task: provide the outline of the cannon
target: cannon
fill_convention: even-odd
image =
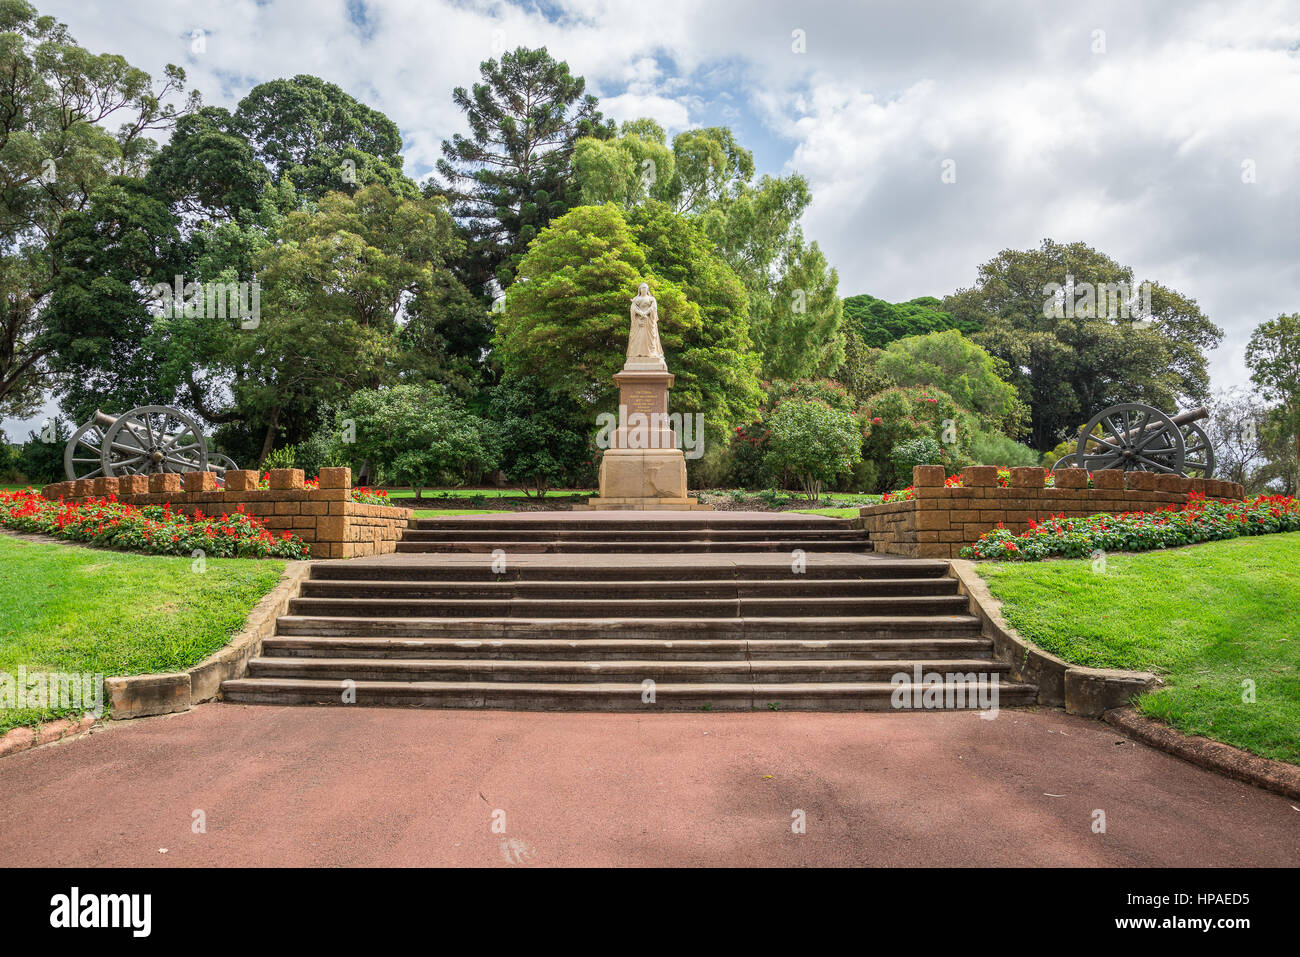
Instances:
[[[229,457],[209,450],[201,429],[190,416],[172,407],[151,405],[138,407],[116,418],[97,410],[89,421],[78,427],[65,446],[64,461],[66,477],[71,480],[143,474],[213,471],[222,480],[226,471],[238,467]]]
[[[1090,470],[1115,469],[1130,471],[1148,471],[1203,478],[1212,477],[1215,464],[1213,448],[1205,431],[1196,423],[1208,417],[1208,410],[1202,407],[1170,417],[1154,407],[1138,403],[1124,403],[1102,410],[1083,427],[1076,443],[1076,451],[1059,459],[1052,468],[1080,467]]]

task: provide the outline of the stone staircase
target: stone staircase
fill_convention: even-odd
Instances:
[[[245,703],[394,705],[428,707],[617,711],[690,710],[889,710],[899,674],[909,697],[915,672],[977,676],[964,690],[969,698],[989,688],[996,674],[999,707],[1033,703],[1035,688],[1006,680],[1007,665],[996,660],[945,561],[880,559],[850,523],[810,516],[737,518],[698,512],[668,519],[555,517],[442,519],[413,522],[394,556],[318,563],[244,677],[223,683],[223,698]]]
[[[508,520],[487,518],[414,520],[397,546],[398,553],[488,552],[499,549],[509,554],[548,553],[607,554],[683,552],[725,553],[815,551],[863,552],[872,549],[868,538],[848,521],[801,515],[786,517],[778,513],[763,521],[727,518],[725,513],[692,513],[693,519],[628,518],[625,511],[613,518],[582,517],[591,513],[540,513],[549,516],[569,514],[573,518],[544,518]]]

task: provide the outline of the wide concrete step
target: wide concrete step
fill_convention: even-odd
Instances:
[[[480,541],[495,543],[505,538],[515,541],[538,542],[572,542],[625,543],[661,541],[741,542],[783,540],[796,537],[802,540],[819,542],[864,541],[868,538],[862,530],[828,528],[770,529],[758,528],[729,529],[697,528],[576,529],[568,528],[551,530],[513,527],[507,530],[443,528],[439,529],[407,528],[403,533],[402,540],[428,542],[461,541],[467,542]]]
[[[662,599],[670,595],[681,602],[704,599],[856,597],[957,595],[958,581],[952,578],[911,578],[808,580],[797,574],[788,574],[785,579],[765,580],[722,579],[684,581],[667,584],[662,581],[475,581],[471,582],[379,581],[359,581],[340,579],[313,579],[303,582],[299,596],[306,598],[389,599],[489,599],[498,600],[559,598],[570,599]]]
[[[768,538],[752,541],[715,541],[695,539],[666,540],[661,537],[649,540],[572,541],[528,541],[495,537],[485,540],[417,541],[404,538],[396,543],[397,553],[466,553],[502,551],[508,554],[542,554],[565,553],[580,554],[752,552],[789,552],[795,550],[829,552],[869,552],[873,547],[865,537],[856,536],[850,539],[832,542],[805,538]]]
[[[688,614],[694,618],[722,618],[778,616],[799,617],[960,614],[968,610],[969,601],[964,595],[948,595],[844,597],[800,596],[796,597],[711,599],[678,597],[625,599],[556,599],[510,598],[502,600],[476,599],[361,598],[300,597],[290,600],[290,615],[390,618],[525,618],[532,619],[585,617],[598,618],[678,618]]]
[[[411,529],[427,530],[485,531],[499,533],[510,530],[563,531],[637,532],[652,529],[680,529],[710,531],[731,531],[764,530],[786,534],[793,530],[809,529],[824,530],[854,530],[853,520],[800,514],[786,515],[777,514],[759,519],[741,519],[725,517],[725,513],[694,513],[688,515],[634,519],[577,517],[534,519],[512,516],[491,517],[453,516],[413,519],[410,524]]]
[[[796,575],[802,580],[858,580],[947,578],[949,562],[934,560],[888,559],[863,556],[843,556],[832,564],[809,560],[799,564],[802,570],[796,573],[792,561],[756,561],[750,557],[664,560],[657,564],[633,560],[603,561],[597,555],[572,563],[532,564],[507,560],[503,566],[488,554],[450,561],[428,562],[417,559],[381,563],[362,560],[319,562],[312,564],[311,580],[434,582],[542,582],[582,580],[586,582],[684,582],[729,579],[750,581],[765,580],[788,581]]]
[[[915,662],[905,659],[854,660],[850,659],[680,660],[604,660],[600,661],[469,659],[438,660],[424,659],[324,659],[260,657],[250,660],[247,675],[254,678],[294,678],[310,680],[397,681],[435,681],[636,682],[749,681],[753,682],[846,681],[860,682],[906,680],[913,674]],[[924,673],[968,676],[972,682],[993,673],[1004,674],[1010,670],[1006,663],[975,659],[937,659],[924,663]]]
[[[668,617],[542,618],[356,617],[292,614],[277,619],[277,635],[314,636],[438,637],[465,640],[493,638],[556,639],[616,638],[665,640],[688,639],[749,639],[768,638],[806,640],[901,638],[916,635],[928,638],[979,638],[981,620],[969,614],[808,617],[732,617],[728,618]]]
[[[871,639],[617,639],[592,637],[579,639],[519,638],[464,639],[458,638],[387,638],[370,636],[300,637],[277,635],[263,641],[263,655],[272,658],[307,658],[356,659],[360,658],[553,660],[576,661],[621,659],[666,661],[687,660],[835,659],[882,660],[989,659],[994,645],[988,638],[942,638],[918,637]]]
[[[648,684],[624,682],[424,681],[357,681],[345,686],[343,681],[288,678],[244,678],[223,682],[221,696],[230,701],[247,703],[450,708],[485,708],[522,710],[607,711],[652,712],[656,711],[791,710],[832,711],[945,710],[986,706],[994,701],[999,708],[1031,705],[1037,689],[1019,682],[1003,682],[997,674],[986,680],[951,688],[951,693],[932,693],[928,708],[922,684],[882,682],[656,682]]]

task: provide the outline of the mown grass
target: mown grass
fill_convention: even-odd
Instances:
[[[112,676],[175,671],[193,666],[226,643],[242,626],[251,608],[276,585],[285,567],[284,561],[245,559],[207,559],[204,572],[197,572],[190,558],[137,555],[59,545],[32,543],[0,534],[0,673],[15,675],[20,664],[29,672],[91,673]],[[59,709],[0,709],[0,732],[64,715]]]
[[[428,518],[444,516],[502,514],[511,511],[502,509],[413,509],[413,518]]]
[[[853,518],[858,516],[859,512],[859,506],[852,507],[835,507],[796,509],[790,510],[804,514],[809,514],[820,515],[838,518]]]
[[[504,498],[537,498],[527,495],[523,489],[507,488],[457,488],[453,489],[423,489],[420,500],[459,499],[481,497],[485,499]],[[562,498],[574,495],[596,495],[596,490],[568,489],[550,490],[540,501],[545,502],[547,498]],[[390,499],[415,499],[415,494],[412,489],[386,489]]]
[[[1022,634],[1046,650],[1079,665],[1154,671],[1167,685],[1137,700],[1139,710],[1188,734],[1203,735],[1277,760],[1300,763],[1300,532],[1221,541],[1156,552],[1107,555],[1103,565],[1089,560],[1053,560],[1035,563],[981,563],[977,567],[1003,605],[1005,618]]]

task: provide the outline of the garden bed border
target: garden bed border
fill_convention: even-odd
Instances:
[[[1193,491],[1215,499],[1244,499],[1246,490],[1240,484],[1210,479],[1186,478],[1171,474],[1102,470],[1092,473],[1092,488],[1085,469],[1061,469],[1053,472],[1055,487],[1045,487],[1046,469],[1039,467],[1011,468],[1008,487],[998,485],[998,469],[993,466],[974,466],[962,470],[962,487],[947,487],[943,466],[918,466],[913,469],[914,499],[863,506],[856,523],[867,532],[875,552],[920,558],[955,558],[981,535],[1000,525],[1018,534],[1028,530],[1030,521],[1041,522],[1059,515],[1076,519],[1096,514],[1156,510],[1185,504]]]
[[[259,488],[260,474],[252,470],[227,470],[223,488],[218,488],[215,472],[119,476],[69,481],[45,486],[40,494],[48,500],[76,503],[116,496],[117,500],[134,506],[169,505],[174,511],[192,515],[200,510],[209,517],[236,511],[240,506],[274,532],[288,531],[311,546],[311,558],[332,559],[379,555],[392,552],[413,515],[413,509],[394,506],[362,504],[351,500],[351,468],[321,468],[318,488],[306,488],[303,470],[297,469],[270,469],[268,489]]]

